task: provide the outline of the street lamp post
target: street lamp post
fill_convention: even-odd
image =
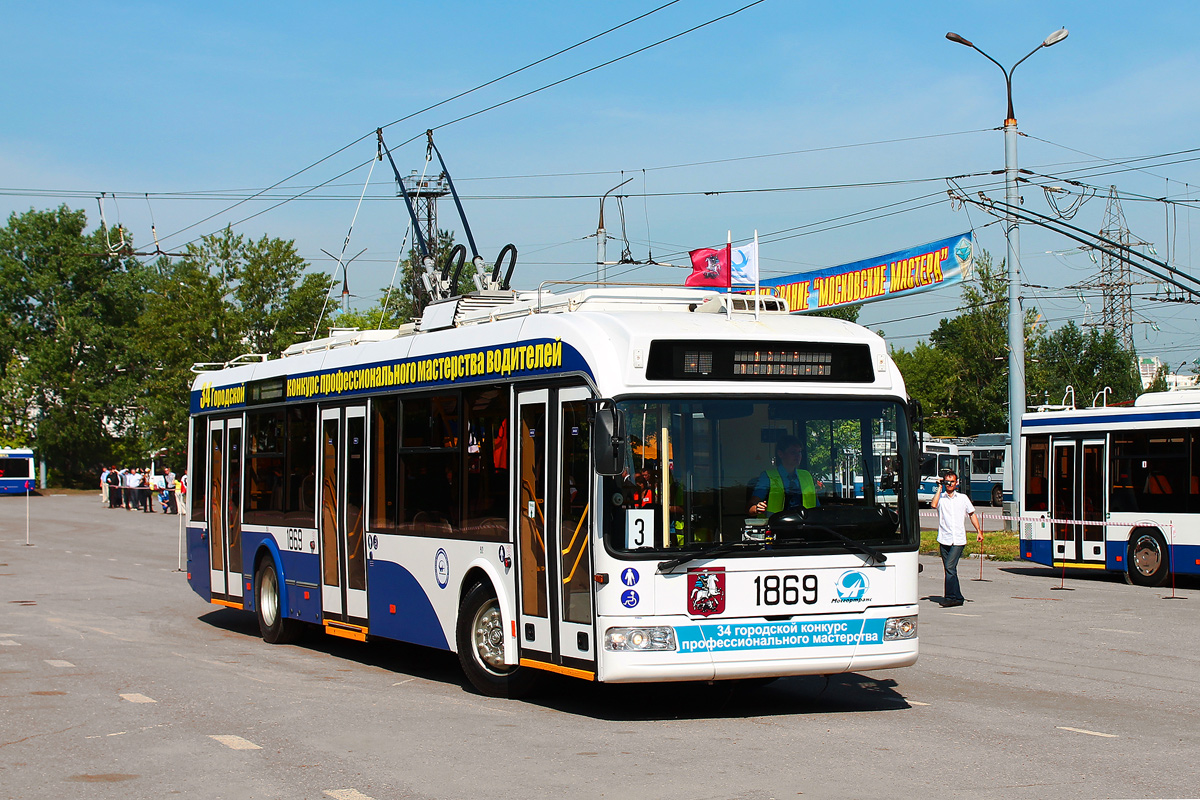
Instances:
[[[1007,70],[996,60],[959,34],[950,32],[945,35],[948,40],[974,49],[1002,70],[1006,80],[1007,112],[1004,124],[1006,199],[1009,211],[1006,217],[1008,299],[1009,401],[1009,434],[1011,455],[1008,463],[1014,502],[1019,498],[1021,481],[1020,421],[1025,409],[1024,336],[1023,314],[1020,305],[1019,278],[1019,230],[1017,220],[1012,212],[1020,203],[1018,182],[1017,139],[1018,130],[1012,103],[1012,75],[1017,66],[1044,47],[1049,47],[1067,38],[1069,32],[1064,27],[1050,34],[1033,50]]]

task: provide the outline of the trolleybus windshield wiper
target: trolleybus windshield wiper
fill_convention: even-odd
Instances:
[[[700,558],[705,558],[744,549],[758,549],[764,547],[766,543],[762,541],[740,540],[714,544],[709,547],[685,553],[671,559],[659,562],[657,572],[661,574],[669,572],[676,567],[693,560]]]
[[[801,529],[810,529],[825,532],[846,545],[851,549],[867,556],[871,565],[887,563],[887,556],[875,548],[857,541],[832,528],[819,524],[805,522],[801,524]]]

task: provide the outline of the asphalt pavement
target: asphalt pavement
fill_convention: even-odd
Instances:
[[[468,690],[453,654],[386,642],[357,643],[313,633],[301,644],[270,646],[260,640],[253,615],[207,604],[191,592],[178,568],[178,518],[102,508],[95,494],[31,498],[29,547],[25,543],[25,498],[0,497],[0,798],[472,798],[579,798],[1002,797],[1007,798],[1196,797],[1200,784],[1200,583],[1155,589],[1127,586],[1121,577],[988,562],[962,564],[966,606],[943,610],[930,599],[941,595],[941,563],[922,556],[919,662],[910,669],[782,679],[761,688],[745,684],[606,686],[555,677],[531,700],[486,699]]]

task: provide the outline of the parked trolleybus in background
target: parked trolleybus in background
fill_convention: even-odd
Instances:
[[[970,493],[970,458],[960,452],[960,446],[956,440],[932,438],[926,433],[922,448],[918,496],[919,503],[929,505],[932,501],[940,481],[945,474],[952,471],[958,475],[960,491]]]
[[[26,448],[0,448],[0,493],[23,493],[36,488],[36,482],[33,450]]]
[[[1025,414],[1021,426],[1025,476],[1021,503],[1023,519],[1020,532],[1021,558],[1044,565],[1123,571],[1130,582],[1141,585],[1161,585],[1171,572],[1200,574],[1200,390],[1179,390],[1141,395],[1132,406],[1074,409]],[[1104,522],[1108,525],[1085,525],[1076,521]]]
[[[308,625],[350,639],[388,638],[456,651],[469,681],[483,694],[516,695],[542,670],[609,683],[760,678],[902,667],[917,660],[917,522],[914,423],[900,375],[878,335],[843,321],[793,316],[778,298],[755,299],[694,289],[608,287],[568,293],[485,291],[430,304],[418,322],[398,330],[345,333],[291,348],[279,359],[256,358],[199,374],[191,392],[190,517],[187,527],[188,580],[197,594],[213,603],[254,612],[267,642],[285,641]],[[832,478],[847,451],[876,453],[892,472],[836,493],[825,479],[812,507],[749,519],[751,487],[773,460],[777,442],[794,435],[808,447],[804,467],[816,478]]]
[[[976,435],[969,444],[961,445],[958,450],[970,457],[970,495],[973,503],[988,503],[993,506],[1001,506],[1003,502],[1012,500],[1012,490],[1011,479],[1006,471],[1010,450],[1009,441],[1010,437],[1008,433],[989,433]]]

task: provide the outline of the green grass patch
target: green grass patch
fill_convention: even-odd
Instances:
[[[1019,538],[1017,532],[1008,532],[1004,531],[990,532],[985,531],[982,546],[985,555],[996,561],[1014,561],[1018,559],[1019,551]],[[937,530],[922,530],[920,549],[920,553],[938,554]],[[964,557],[978,554],[981,548],[975,537],[974,531],[967,530],[967,546],[964,550]]]

